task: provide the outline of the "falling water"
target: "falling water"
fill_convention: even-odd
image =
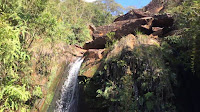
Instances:
[[[69,74],[67,80],[65,81],[63,87],[62,85],[61,96],[60,100],[57,101],[57,109],[53,111],[56,112],[77,112],[78,100],[78,86],[77,82],[78,83],[77,79],[79,71],[81,64],[84,61],[82,60],[84,59],[81,58],[77,59],[74,63],[70,65],[70,68],[68,74]]]

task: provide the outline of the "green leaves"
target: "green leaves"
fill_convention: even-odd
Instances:
[[[11,26],[8,21],[4,19],[5,15],[1,15],[0,20],[1,18],[0,29],[0,47],[1,45],[0,52],[0,68],[1,66],[0,74],[0,78],[2,79],[0,87],[0,96],[1,106],[0,104],[1,111],[6,110],[12,111],[17,110],[25,105],[26,101],[30,99],[31,95],[29,91],[27,91],[27,87],[26,85],[21,83],[22,79],[23,79],[22,74],[22,73],[26,73],[26,71],[22,71],[23,67],[30,58],[30,57],[23,49],[20,42],[20,28]],[[28,66],[25,67],[28,68]]]
[[[145,94],[144,95],[147,100],[153,96],[153,92],[148,92]]]
[[[0,96],[0,100],[3,101],[4,101],[4,106],[0,108],[4,109],[13,110],[18,110],[19,108],[20,107],[24,105],[27,100],[31,98],[31,95],[29,91],[26,91],[26,89],[25,85],[21,86],[17,85],[7,85],[9,86],[5,86],[0,92],[1,93]]]
[[[173,49],[176,53],[177,54],[182,54],[174,58],[180,58],[184,61],[177,63],[177,65],[181,64],[184,65],[184,70],[187,71],[192,72],[192,74],[194,74],[198,75],[200,66],[198,59],[199,51],[198,49],[200,49],[199,43],[200,37],[200,28],[199,24],[200,18],[200,1],[198,0],[185,0],[182,4],[177,7],[171,9],[171,13],[174,13],[174,17],[176,18],[176,22],[179,30],[182,33],[177,36],[170,36],[165,38],[168,42],[173,48]]]
[[[42,97],[42,92],[40,87],[31,85],[32,80],[30,77],[31,68],[29,64],[31,57],[28,52],[29,49],[37,39],[41,41],[49,42],[53,47],[55,42],[62,41],[68,44],[77,44],[82,45],[86,41],[91,39],[90,32],[87,25],[92,23],[96,25],[100,25],[107,24],[113,21],[113,17],[112,12],[114,13],[118,6],[115,7],[116,4],[108,4],[111,6],[105,9],[104,5],[109,5],[102,3],[88,3],[78,0],[67,0],[63,2],[52,0],[0,0],[0,65],[0,93],[0,111],[25,111],[33,104],[35,100]],[[50,68],[51,56],[42,56],[37,64],[35,69],[38,74],[44,74],[46,77],[50,72]],[[107,88],[104,95],[114,89],[112,85],[110,88]],[[123,62],[118,65],[123,66]],[[29,104],[28,106],[25,104]]]
[[[163,59],[162,48],[152,45],[142,45],[146,43],[139,40],[135,40],[142,43],[135,45],[133,50],[123,49],[121,53],[117,56],[110,59],[106,61],[102,67],[102,72],[92,78],[94,84],[97,83],[100,85],[97,91],[97,99],[103,99],[108,105],[108,110],[113,111],[128,112],[139,111],[137,112],[144,111],[148,112],[151,111],[172,111],[175,107],[174,102],[171,100],[174,96],[171,85],[170,78],[175,82],[177,77],[170,77],[171,73],[167,66],[166,68],[165,62]],[[167,43],[164,47],[169,47]],[[169,54],[173,51],[167,51]],[[120,108],[114,108],[118,106]]]
[[[35,96],[41,98],[43,94],[41,88],[38,86],[36,86],[33,91],[33,96]]]
[[[115,93],[116,85],[111,81],[110,81],[105,85],[107,85],[105,89],[106,90],[101,91],[103,90],[98,89],[97,91],[98,95],[95,97],[105,97],[103,98],[110,100],[108,99],[114,100],[114,96],[117,95]]]

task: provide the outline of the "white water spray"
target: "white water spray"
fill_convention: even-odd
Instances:
[[[83,60],[84,59],[81,58],[77,59],[74,63],[70,65],[70,68],[68,74],[69,74],[67,80],[65,81],[63,87],[62,85],[61,95],[61,99],[57,101],[57,109],[53,111],[56,112],[77,112],[78,100],[78,84],[77,79],[80,67],[83,61]]]

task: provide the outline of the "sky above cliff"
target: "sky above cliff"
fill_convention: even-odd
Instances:
[[[133,6],[137,8],[141,8],[147,5],[151,0],[115,0],[116,2],[124,6],[124,7]]]
[[[125,7],[132,6],[137,8],[141,8],[149,3],[151,0],[115,0],[115,1]],[[97,0],[95,0],[83,0],[87,2],[93,2]]]

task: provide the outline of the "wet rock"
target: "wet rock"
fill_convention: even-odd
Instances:
[[[88,60],[90,61],[84,63],[88,63],[86,64],[88,65],[82,68],[84,71],[85,72],[82,72],[81,76],[90,77],[90,78],[93,77],[98,70],[98,68],[99,68],[101,63],[94,60]]]
[[[93,76],[97,71],[97,70],[99,67],[101,63],[101,60],[103,57],[105,49],[89,49],[84,55],[84,59],[85,57],[83,64],[81,68],[82,72],[81,71],[80,76],[93,77]]]

